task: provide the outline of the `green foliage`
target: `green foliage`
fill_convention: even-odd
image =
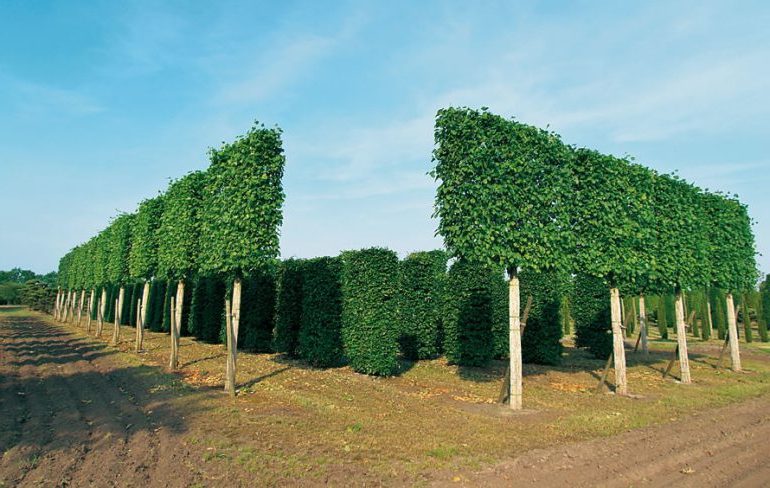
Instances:
[[[570,192],[570,169],[564,163],[571,155],[555,134],[494,115],[485,110],[477,111],[465,108],[439,109],[436,120],[434,160],[436,165],[431,174],[439,183],[435,200],[436,214],[440,219],[438,231],[451,255],[494,266],[519,267],[536,270],[551,268],[569,269],[572,245],[566,197]]]
[[[400,339],[401,349],[405,357],[412,359],[427,359],[436,357],[441,353],[440,345],[441,315],[443,287],[446,275],[447,259],[446,253],[440,249],[432,251],[412,253],[403,260],[400,265],[399,323],[402,329]]]
[[[718,194],[704,193],[701,198],[701,203],[707,222],[707,240],[709,247],[707,255],[712,283],[728,292],[735,292],[748,289],[753,289],[758,278],[756,269],[754,237],[751,227],[751,222],[746,206],[740,203],[737,199]]]
[[[580,272],[605,279],[609,284],[636,293],[650,286],[650,268],[654,260],[650,255],[654,226],[653,208],[650,204],[654,174],[647,169],[624,160],[586,149],[577,149],[571,161],[573,181],[571,208],[572,228],[575,235],[575,266]]]
[[[465,366],[484,366],[495,354],[492,336],[493,304],[492,293],[496,273],[488,266],[461,259],[453,263],[448,273],[446,285],[446,295],[444,301],[444,350],[449,363]]]
[[[610,356],[613,347],[611,331],[610,291],[602,279],[586,274],[577,274],[574,279],[573,295],[571,300],[572,306],[572,314],[575,324],[576,346],[586,348],[597,358],[604,359]]]
[[[533,296],[532,304],[525,329],[522,335],[522,362],[551,365],[560,365],[563,347],[560,342],[562,335],[562,323],[560,319],[561,298],[569,288],[569,278],[555,271],[534,272],[525,270],[519,273],[521,287],[521,297]]]
[[[271,344],[274,325],[276,293],[276,278],[273,270],[256,272],[242,281],[242,302],[240,312],[240,321],[238,343],[239,348],[260,352],[272,352]]]
[[[770,339],[768,332],[768,326],[770,323],[770,276],[767,276],[764,281],[760,286],[759,293],[757,316],[758,329],[760,336],[760,340],[767,343]]]
[[[509,318],[509,283],[507,277],[502,273],[493,271],[491,279],[491,289],[492,323],[491,327],[492,333],[493,357],[497,359],[505,359],[509,357],[509,331],[510,327]],[[526,297],[523,297],[524,303],[526,303]]]
[[[142,201],[131,223],[131,242],[128,267],[130,277],[137,280],[148,280],[154,277],[157,269],[159,237],[158,230],[163,212],[164,201],[163,195]]]
[[[170,332],[171,316],[171,302],[172,298],[176,299],[176,295],[178,283],[175,281],[168,281],[165,290],[165,294],[162,300],[163,306],[161,313],[160,332]]]
[[[200,276],[191,284],[192,290],[190,317],[188,328],[190,333],[200,340],[211,343],[218,342],[223,321],[226,287],[223,281],[216,277]]]
[[[753,336],[751,327],[750,304],[745,294],[741,295],[741,300],[742,306],[740,310],[740,319],[744,327],[745,339],[747,343],[753,342]]]
[[[179,179],[171,182],[165,195],[163,209],[157,234],[158,248],[157,253],[158,275],[171,280],[177,280],[191,277],[197,268],[199,247],[199,237],[201,233],[200,217],[202,205],[202,198],[205,179],[205,173],[196,170]]]
[[[256,124],[249,132],[232,143],[210,151],[211,165],[206,174],[201,219],[202,233],[206,238],[200,240],[200,267],[203,272],[234,276],[244,276],[271,263],[277,256],[279,251],[278,228],[282,221],[282,206],[284,198],[281,182],[285,160],[282,147],[280,128],[270,129]]]
[[[21,295],[24,285],[17,282],[5,281],[7,282],[0,282],[0,305],[16,305],[21,304]]]
[[[669,309],[666,297],[662,294],[657,302],[657,315],[656,320],[660,336],[663,339],[668,339],[669,316]]]
[[[342,282],[342,334],[345,353],[355,371],[366,374],[386,376],[396,373],[399,368],[398,358],[399,350],[398,342],[400,331],[398,327],[399,267],[398,257],[395,252],[380,248],[371,248],[357,251],[345,251],[341,257],[343,263]]]
[[[115,284],[123,284],[129,279],[128,266],[128,260],[131,244],[131,231],[134,215],[130,214],[121,214],[113,220],[109,228],[107,250],[108,248],[107,276],[110,283]]]
[[[20,284],[13,278],[8,279],[6,274],[6,283],[10,282],[21,286],[19,293],[20,303],[27,306],[33,310],[48,312],[52,311],[56,295],[56,290],[52,283],[49,283],[41,279],[35,278],[29,280],[22,284]]]
[[[323,367],[337,366],[343,363],[344,359],[341,331],[342,314],[341,271],[341,259],[334,257],[324,257],[308,260],[305,267],[302,291],[302,314],[298,342],[298,354],[314,366]]]
[[[305,260],[289,259],[282,262],[279,269],[277,284],[277,296],[275,326],[275,333],[273,343],[274,351],[285,353],[291,356],[297,356],[298,339],[302,318],[302,291]]]

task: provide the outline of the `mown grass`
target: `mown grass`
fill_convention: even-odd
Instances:
[[[257,484],[269,484],[292,478],[342,483],[354,477],[356,483],[392,479],[420,484],[437,471],[463,471],[507,459],[531,449],[567,442],[617,434],[628,430],[671,421],[770,392],[770,344],[742,344],[744,373],[714,368],[722,341],[705,342],[690,338],[692,385],[681,385],[673,378],[661,377],[676,343],[651,337],[649,359],[628,350],[628,381],[632,399],[595,391],[605,360],[592,358],[567,344],[564,364],[558,367],[524,365],[525,411],[516,414],[495,403],[506,364],[498,361],[485,368],[463,368],[449,365],[442,359],[405,364],[403,375],[389,378],[374,378],[352,372],[349,368],[315,369],[278,355],[239,353],[238,362],[239,395],[234,399],[214,394],[201,412],[189,414],[186,419],[191,428],[186,442],[206,449],[201,461],[203,471],[208,465],[245,470]],[[182,338],[180,379],[186,387],[177,384],[159,386],[176,390],[182,396],[222,389],[225,363],[223,347]],[[169,340],[166,334],[148,332],[144,354],[133,353],[133,328],[123,328],[120,360],[163,367],[168,361]],[[109,341],[108,326],[101,341]],[[67,326],[80,335],[84,330]],[[678,365],[671,371],[678,376]]]

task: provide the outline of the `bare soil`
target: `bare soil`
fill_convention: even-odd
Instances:
[[[133,353],[133,328],[123,327],[119,347],[106,346],[113,325],[107,323],[102,339],[87,335],[83,327],[55,323],[47,316],[22,310],[0,310],[0,488],[15,486],[379,486],[428,485],[507,486],[620,486],[684,484],[703,486],[770,484],[763,444],[770,436],[770,356],[763,344],[744,347],[744,375],[714,369],[720,343],[693,343],[691,363],[695,384],[686,387],[661,376],[674,342],[655,341],[650,359],[629,355],[629,381],[635,400],[593,392],[604,361],[588,358],[580,351],[568,348],[565,364],[557,368],[525,365],[526,411],[515,415],[494,403],[503,373],[502,362],[483,369],[451,367],[441,360],[406,364],[401,375],[377,380],[344,368],[318,370],[278,355],[239,353],[239,395],[233,400],[222,392],[225,353],[222,346],[181,338],[180,372],[167,372],[169,335],[149,332],[143,353]]]

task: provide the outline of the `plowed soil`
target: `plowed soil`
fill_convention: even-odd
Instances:
[[[502,371],[499,364],[484,370],[456,370],[439,361],[420,362],[398,377],[376,380],[345,369],[317,370],[275,355],[239,354],[240,392],[234,401],[221,392],[222,347],[183,339],[181,372],[166,372],[167,335],[149,332],[144,353],[132,353],[131,328],[126,327],[118,349],[86,334],[84,328],[59,324],[40,314],[23,312],[0,314],[0,488],[15,486],[311,486],[448,485],[485,486],[634,486],[642,485],[741,486],[770,485],[766,445],[770,437],[769,356],[757,347],[746,354],[749,372],[739,375],[714,370],[716,343],[706,344],[693,357],[695,385],[686,388],[659,375],[671,352],[661,351],[648,360],[632,362],[630,377],[644,398],[626,399],[592,392],[603,361],[569,358],[562,368],[526,367],[527,402],[537,408],[515,416],[486,400],[495,397]]]

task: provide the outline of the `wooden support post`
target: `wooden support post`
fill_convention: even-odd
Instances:
[[[724,354],[728,346],[730,341],[729,336],[726,336],[717,361],[716,369],[719,370],[721,367],[723,359]]]
[[[135,351],[138,352],[142,351],[143,341],[143,330],[142,313],[141,315],[142,307],[142,300],[141,298],[137,300],[136,317],[135,325],[136,329],[135,347]]]
[[[111,345],[117,346],[119,339],[120,326],[119,307],[119,298],[115,298],[115,305],[114,324],[113,333],[111,341]]]
[[[727,293],[726,298],[728,326],[728,336],[730,348],[731,366],[733,371],[738,372],[742,370],[738,338],[736,312],[732,293]]]
[[[498,399],[498,403],[507,403],[510,397],[511,375],[510,361],[506,368],[503,382],[501,386],[501,390]],[[533,303],[533,299],[532,295],[529,295],[525,306],[520,325],[521,334],[522,336],[526,328],[527,322]]]
[[[645,297],[642,293],[639,298],[639,309],[640,337],[641,341],[642,351],[645,356],[649,355],[647,335],[648,334],[647,325],[646,310]]]
[[[613,287],[610,291],[611,307],[611,320],[613,339],[613,350],[615,377],[616,393],[620,395],[628,395],[628,389],[626,375],[626,366],[624,336],[621,321],[621,308],[619,292],[617,288]]]
[[[681,373],[681,384],[690,384],[691,380],[687,345],[687,341],[684,314],[683,295],[682,290],[677,290],[676,297],[675,311],[676,315],[677,339],[677,349],[679,354],[679,358]]]
[[[97,337],[101,337],[104,325],[104,321],[106,313],[107,301],[107,295],[106,288],[102,287],[99,309],[98,319],[97,324]]]
[[[667,378],[666,377],[670,372],[673,367],[673,366],[677,359],[679,352],[679,346],[678,343],[667,366],[663,374],[663,378]]]
[[[614,354],[612,352],[608,358],[597,386],[596,391],[598,393],[602,391],[605,384],[606,384],[610,368],[613,362]]]
[[[714,333],[712,315],[711,305],[710,303],[710,299],[708,295],[706,295],[707,313],[707,319],[709,327],[709,339]]]
[[[169,319],[170,329],[170,337],[171,345],[169,367],[172,371],[178,369],[178,345],[176,319],[176,298],[172,295],[170,303],[170,315]]]
[[[232,353],[233,347],[233,334],[231,300],[226,297],[225,302],[226,335],[227,343],[226,373],[225,382],[225,391],[231,394],[231,396],[235,396],[235,377]]]
[[[148,307],[150,296],[150,286],[151,286],[149,281],[145,281],[144,285],[141,299],[142,307],[142,317],[141,317],[143,325],[147,323],[147,319]]]
[[[78,309],[77,327],[81,327],[82,311],[84,306],[85,298],[85,289],[82,289],[81,291]]]
[[[171,330],[173,346],[172,347],[173,354],[170,365],[171,369],[178,369],[178,357],[183,307],[184,297],[184,288],[185,284],[183,280],[178,281],[176,293],[176,299],[172,301],[173,306],[172,307],[171,312],[173,320],[171,322],[172,325]]]

